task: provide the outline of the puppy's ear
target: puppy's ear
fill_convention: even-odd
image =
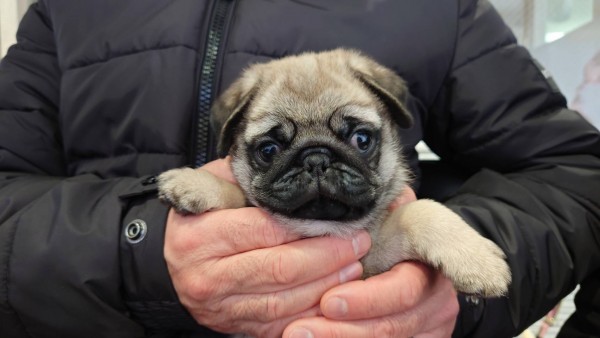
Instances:
[[[385,104],[396,123],[403,128],[410,128],[413,124],[413,117],[406,107],[405,103],[408,97],[408,89],[404,80],[393,71],[356,52],[352,52],[353,54],[349,63],[356,76]]]
[[[225,157],[228,153],[233,143],[235,135],[239,130],[244,116],[257,89],[258,77],[256,73],[250,69],[245,72],[242,77],[237,80],[215,101],[211,108],[211,125],[218,138],[217,151],[219,157]]]

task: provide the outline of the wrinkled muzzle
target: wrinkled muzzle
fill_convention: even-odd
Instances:
[[[259,190],[269,191],[258,196],[258,203],[273,211],[292,218],[342,221],[355,220],[361,218],[373,207],[376,197],[377,185],[372,181],[364,168],[353,165],[351,161],[330,148],[322,146],[305,148],[282,160],[287,162],[276,175],[270,176]]]

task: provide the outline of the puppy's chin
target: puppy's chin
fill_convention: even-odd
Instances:
[[[310,200],[291,211],[287,208],[282,211],[275,209],[275,212],[279,212],[292,218],[301,219],[307,219],[327,221],[347,222],[357,220],[362,218],[374,207],[374,202],[364,201],[366,203],[350,205],[338,200],[321,197],[311,200]]]
[[[314,219],[302,219],[294,218],[278,213],[273,213],[274,218],[283,226],[292,232],[303,237],[311,237],[326,236],[330,235],[335,237],[348,238],[352,237],[355,233],[361,230],[367,230],[374,222],[374,217],[372,214],[368,214],[359,219],[348,221],[316,220]]]

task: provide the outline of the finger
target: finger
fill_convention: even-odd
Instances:
[[[368,320],[352,321],[337,321],[323,317],[303,318],[293,322],[284,331],[282,338],[302,338],[325,337],[366,338],[410,337],[419,331],[416,315],[412,313],[409,315],[400,315]]]
[[[460,307],[457,298],[457,293],[450,280],[437,272],[435,284],[436,284],[434,295],[428,299],[427,304],[425,304],[420,311],[427,317],[422,328],[423,336],[419,336],[420,338],[435,337],[450,337],[454,329]]]
[[[404,204],[406,204],[417,200],[416,195],[414,191],[411,187],[406,186],[400,195],[389,205],[388,210],[393,210]]]
[[[454,301],[444,301],[437,297],[431,297],[420,306],[406,311],[387,316],[369,319],[349,321],[345,320],[339,321],[323,317],[313,317],[300,319],[292,323],[286,328],[282,337],[286,338],[317,337],[377,338],[398,337],[433,338],[445,338],[450,337],[453,331],[458,311],[458,305],[455,293],[449,291],[446,295],[446,299],[454,299]]]
[[[412,308],[431,292],[433,273],[429,267],[415,262],[404,262],[395,266],[389,271],[362,281],[355,281],[341,285],[332,289],[324,295],[321,301],[321,306],[324,316],[334,319],[352,320],[382,317],[408,310]]]
[[[219,210],[196,215],[183,216],[174,212],[169,213],[165,240],[187,259],[197,259],[194,255],[186,254],[192,252],[199,254],[209,253],[209,257],[200,257],[207,258],[228,256],[257,249],[272,247],[296,240],[300,237],[287,231],[270,217],[268,213],[258,208],[242,208],[238,209]],[[202,248],[201,252],[197,248]]]
[[[267,323],[275,321],[292,316],[305,311],[318,305],[321,297],[325,292],[334,286],[338,285],[347,281],[359,279],[362,273],[362,266],[359,262],[355,262],[341,270],[319,280],[295,287],[277,292],[264,294],[242,295],[234,295],[224,299],[223,306],[233,313],[235,318],[246,319],[252,321]]]
[[[339,337],[352,338],[390,338],[403,337],[426,338],[450,338],[455,325],[455,320],[449,320],[440,323],[436,329],[423,333],[423,323],[428,320],[421,314],[416,311],[410,311],[408,312],[380,318],[366,320],[352,321],[338,321],[318,316],[307,318],[302,318],[291,323],[284,331],[282,337],[287,338]]]
[[[361,231],[351,239],[345,239],[334,237],[321,237],[304,239],[284,244],[276,247],[251,251],[238,255],[224,258],[219,261],[217,267],[209,272],[215,273],[214,278],[225,278],[233,289],[225,291],[236,291],[236,293],[261,293],[283,290],[320,279],[341,269],[360,259],[370,249],[371,239],[367,232]]]
[[[240,321],[239,327],[243,329],[235,333],[246,333],[253,337],[270,338],[281,338],[284,330],[289,324],[299,319],[316,317],[320,315],[320,310],[318,306],[314,306],[300,313],[265,324],[260,322],[252,321]],[[228,333],[232,333],[234,332],[221,331]]]
[[[225,180],[229,181],[230,183],[237,184],[237,181],[232,172],[230,164],[231,160],[231,156],[227,156],[226,158],[222,159],[218,159],[207,163],[201,167],[201,170],[205,170],[218,177]]]
[[[414,338],[450,338],[454,330],[456,323],[456,317],[453,317],[445,322],[440,326],[428,332],[422,333],[417,334],[412,337]]]

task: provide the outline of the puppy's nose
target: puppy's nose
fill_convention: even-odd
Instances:
[[[325,172],[330,165],[331,153],[329,149],[324,147],[311,147],[303,150],[300,156],[300,160],[306,170],[312,173],[321,174]]]

